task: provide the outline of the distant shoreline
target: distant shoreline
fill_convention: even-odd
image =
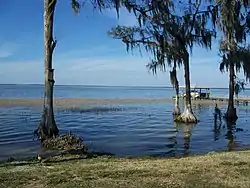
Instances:
[[[105,105],[117,104],[132,103],[173,103],[174,101],[173,99],[169,98],[122,98],[118,99],[114,98],[109,99],[107,98],[99,99],[101,98],[55,98],[54,101],[55,108],[69,108],[84,107],[100,105],[100,106]],[[27,99],[23,98],[1,98],[0,101],[0,107],[37,107],[42,108],[43,103],[43,99],[41,98],[31,98]],[[192,100],[192,104],[197,105],[195,104],[206,105],[215,105],[216,103],[219,105],[227,104],[227,101],[200,100]],[[181,105],[183,103],[182,99],[181,101]],[[250,100],[250,99],[244,99],[246,100]]]
[[[73,86],[84,87],[101,87],[105,88],[108,87],[121,88],[119,87],[126,88],[152,88],[157,89],[155,88],[167,89],[174,88],[171,86],[124,86],[120,85],[122,86],[117,85],[111,86],[113,85],[80,85],[76,84],[78,85],[71,84],[73,85],[56,84],[55,83],[55,87],[58,86],[71,86],[75,87]],[[28,86],[26,85],[35,86],[43,86],[43,84],[0,84],[0,85],[5,86],[16,86],[18,85],[23,86],[21,85]],[[219,90],[219,89],[223,90],[227,90],[230,88],[216,87],[200,87],[203,89],[208,88],[214,90]],[[245,90],[250,90],[250,88],[245,88]]]

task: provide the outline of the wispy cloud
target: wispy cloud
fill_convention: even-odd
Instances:
[[[112,85],[167,85],[166,75],[160,74],[156,77],[149,73],[145,66],[149,60],[147,58],[143,58],[127,55],[129,56],[121,58],[113,57],[102,57],[82,58],[58,60],[56,57],[54,60],[54,64],[55,72],[56,84],[71,84]],[[35,60],[33,61],[2,61],[0,64],[0,71],[1,83],[43,83],[43,60]]]
[[[165,77],[165,75],[161,74],[157,78],[149,74],[145,66],[149,60],[146,58],[142,58],[130,56],[126,57],[119,58],[115,57],[99,57],[79,59],[71,60],[71,64],[61,64],[56,67],[56,75],[58,82],[65,84],[72,84],[109,85],[166,85],[167,83]]]
[[[1,61],[0,66],[0,71],[1,83],[8,83],[13,84],[18,83],[16,84],[25,83],[43,83],[43,60],[34,60],[30,61]]]
[[[137,20],[133,13],[129,13],[127,9],[123,8],[122,7],[119,11],[119,18],[117,19],[117,13],[115,9],[110,9],[106,10],[104,14],[108,17],[113,19],[117,20],[117,23],[119,25],[129,26],[133,26],[137,24]]]
[[[54,59],[54,63],[56,83],[57,84],[102,85],[142,85],[165,86],[170,85],[169,76],[169,69],[164,73],[158,71],[157,76],[153,76],[147,69],[145,65],[147,64],[149,60],[147,56],[142,57],[138,55],[133,55],[129,54],[121,56],[107,56],[103,55],[95,56],[61,56],[59,53]],[[12,61],[2,60],[0,64],[0,71],[1,83],[43,83],[43,62],[42,58],[37,60],[29,61]],[[213,57],[207,58],[203,58],[197,57],[195,54],[191,61],[191,65],[190,69],[191,73],[191,83],[206,86],[214,86],[226,87],[228,83],[228,73],[221,74],[218,69],[218,64],[212,63],[217,59]],[[184,79],[183,66],[178,71],[178,77],[181,85],[184,85]],[[214,75],[212,78],[210,74]],[[74,54],[74,51],[70,52]]]
[[[0,45],[0,58],[7,58],[11,56],[16,52],[17,48],[17,44],[9,42],[5,42],[1,44]]]
[[[123,48],[116,48],[112,47],[109,45],[99,45],[101,46],[89,47],[91,48],[78,49],[68,50],[64,52],[56,53],[55,52],[54,57],[59,59],[72,58],[70,59],[80,58],[84,57],[84,58],[88,57],[99,56],[104,56],[109,54],[113,54],[122,50],[125,51],[125,47]]]

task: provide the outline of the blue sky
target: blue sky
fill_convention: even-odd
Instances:
[[[134,25],[136,21],[133,16],[122,8],[119,21],[117,18],[115,10],[107,10],[102,13],[93,10],[92,6],[86,6],[82,8],[79,15],[75,15],[71,9],[70,4],[70,0],[58,2],[55,15],[55,36],[58,42],[54,55],[54,63],[56,84],[98,85],[161,86],[170,86],[168,71],[164,73],[159,72],[157,76],[153,76],[145,67],[149,60],[149,56],[145,54],[141,57],[139,53],[130,54],[126,52],[126,47],[121,41],[112,39],[107,35],[107,31],[118,24],[127,25]],[[0,32],[0,84],[13,84],[28,83],[43,84],[43,0],[27,0],[23,1],[17,0],[10,1],[6,0],[2,0],[0,8],[0,22],[2,26]],[[211,87],[228,87],[228,73],[219,73],[219,58],[217,55],[217,43],[211,52],[198,48],[194,48],[191,60],[191,83]],[[184,85],[184,75],[181,67],[178,73],[180,85]]]

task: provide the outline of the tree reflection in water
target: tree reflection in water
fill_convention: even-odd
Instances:
[[[244,130],[240,128],[236,128],[236,124],[234,123],[230,123],[227,121],[226,120],[224,124],[223,122],[222,130],[221,129],[222,122],[218,121],[218,118],[215,113],[214,116],[214,131],[213,129],[214,135],[214,141],[219,140],[221,136],[221,131],[225,130],[226,130],[225,138],[228,140],[227,149],[228,151],[232,151],[238,148],[240,146],[237,143],[235,134],[235,130],[237,133],[238,131],[242,131]]]
[[[221,135],[221,127],[222,123],[220,120],[218,123],[218,118],[217,114],[214,114],[214,130],[213,128],[214,136],[214,141],[219,140],[219,139]]]
[[[235,140],[236,136],[234,135],[234,131],[236,127],[236,125],[235,124],[231,124],[227,123],[227,132],[225,136],[229,141],[227,145],[228,151],[232,151],[236,149],[237,147],[236,138]]]
[[[190,141],[192,134],[193,133],[191,133],[194,126],[195,125],[183,125],[183,133],[184,147],[184,151],[185,153],[183,154],[187,154],[189,153],[190,145]]]
[[[229,151],[235,150],[239,148],[239,143],[236,139],[235,133],[244,130],[240,128],[236,128],[236,124],[229,124],[221,118],[221,120],[219,114],[215,115],[215,113],[214,112],[213,127],[213,137],[214,141],[216,141],[220,139],[225,139],[229,141],[226,145],[226,150]],[[182,155],[186,156],[190,154],[191,143],[191,139],[193,130],[196,125],[175,123],[174,128],[176,132],[171,139],[172,146],[170,151],[168,152],[168,156],[169,154],[172,156],[176,156],[178,152],[178,148],[182,147],[181,155]],[[201,114],[202,112],[202,106],[200,105],[196,105],[194,109]]]
[[[190,142],[192,134],[192,131],[195,125],[196,124],[185,124],[175,123],[174,126],[177,132],[176,137],[176,144],[178,144],[177,138],[179,134],[182,137],[183,141],[183,148],[182,155],[186,156],[189,155],[190,151]]]
[[[176,157],[177,155],[177,151],[176,153],[178,146],[177,137],[179,133],[179,128],[176,124],[175,122],[174,125],[174,132],[175,132],[173,136],[167,139],[169,140],[171,144],[167,144],[167,149],[168,147],[169,151],[165,153],[169,156]],[[171,132],[172,134],[172,131]]]

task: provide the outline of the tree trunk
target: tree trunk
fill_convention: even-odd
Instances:
[[[186,123],[196,123],[198,122],[197,119],[193,113],[191,103],[190,82],[190,78],[189,61],[189,55],[187,52],[186,55],[185,59],[183,63],[184,63],[185,83],[186,91],[185,104],[184,102],[185,108],[184,106],[184,111],[180,116],[176,118],[176,121]]]
[[[234,106],[234,92],[235,86],[234,82],[235,78],[234,67],[233,63],[230,63],[229,68],[229,98],[227,111],[225,115],[225,119],[226,119],[228,123],[235,123],[238,118],[236,111],[236,108]]]
[[[47,139],[58,135],[59,131],[56,124],[54,116],[53,107],[53,97],[54,75],[54,70],[52,67],[52,58],[53,52],[56,46],[56,42],[53,38],[53,21],[55,8],[57,0],[44,0],[44,76],[45,80],[44,85],[45,83],[44,90],[44,102],[43,111],[40,123],[39,122],[38,128],[35,132],[41,141],[43,141]]]
[[[179,104],[179,85],[177,80],[178,87],[177,85],[175,89],[176,94],[175,98],[175,102],[173,115],[180,115],[181,114]]]
[[[179,83],[177,78],[176,63],[175,61],[174,64],[173,70],[174,76],[174,80],[175,80],[174,84],[176,97],[175,95],[175,102],[173,115],[180,115],[181,113],[180,114],[179,101]]]

